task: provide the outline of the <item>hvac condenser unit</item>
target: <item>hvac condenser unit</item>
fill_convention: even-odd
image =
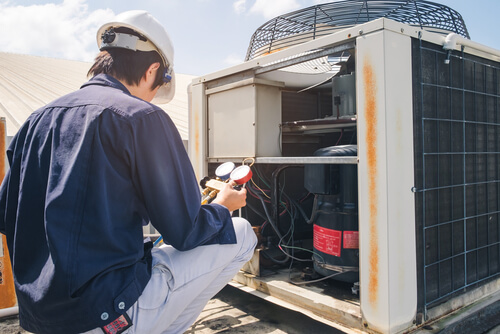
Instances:
[[[259,244],[253,259],[235,279],[235,285],[245,286],[301,308],[304,313],[365,331],[394,333],[410,331],[492,294],[500,294],[500,51],[472,42],[460,15],[450,8],[427,1],[385,1],[351,0],[323,4],[280,16],[259,28],[252,38],[245,63],[194,80],[191,89],[189,153],[198,177],[211,176],[220,164],[229,160],[240,165],[245,158],[252,158],[253,179],[247,185],[248,205],[238,213],[250,221],[259,237]]]

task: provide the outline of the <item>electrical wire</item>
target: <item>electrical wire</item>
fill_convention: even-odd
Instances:
[[[266,221],[267,217],[264,216],[266,215],[263,215],[261,211],[260,211],[256,208],[250,203],[247,200],[246,206],[261,218],[265,220],[263,221]],[[258,198],[257,195],[256,198]]]
[[[290,273],[289,276],[289,281],[291,284],[298,285],[302,285],[320,282],[331,278],[341,274],[349,272],[350,271],[345,271],[343,272],[337,272],[333,274],[323,277],[319,279],[301,282],[294,282],[291,278]]]
[[[257,188],[260,192],[270,200],[271,198],[267,195],[265,191],[260,188],[253,180],[254,179],[251,179],[252,185]]]
[[[261,173],[258,168],[254,168],[255,171],[257,176],[259,179],[260,180],[269,188],[271,188],[269,180],[266,180],[261,174]]]
[[[254,193],[260,198],[265,214],[266,214],[268,223],[270,224],[279,238],[281,243],[281,241],[290,233],[290,230],[283,236],[276,225],[269,213],[267,206],[261,193],[257,192]],[[263,254],[272,261],[279,264],[284,264],[288,262],[290,258],[290,254],[289,254],[281,248],[279,249],[286,255],[285,259],[281,260],[275,259],[277,258],[272,257],[264,252]],[[250,188],[254,186],[249,184]],[[251,190],[255,191],[255,188]]]
[[[280,122],[279,129],[278,138],[277,138],[279,150],[281,155],[283,155],[283,149],[282,145],[283,147],[282,138],[283,134],[282,133],[282,125]]]
[[[281,248],[281,247],[293,249],[309,252],[313,254],[315,254],[313,251],[299,247],[293,246],[291,246],[280,244],[277,246],[283,251]],[[312,257],[311,259],[303,259],[299,258],[289,255],[289,257],[297,261],[302,262],[311,262],[313,261]]]
[[[354,140],[354,139],[356,136],[357,132],[355,131],[353,131],[353,136],[351,137],[350,144],[352,144]]]
[[[308,223],[312,223],[311,218],[307,216],[301,205],[312,193],[308,193],[299,200],[292,199],[285,191],[286,182],[282,182],[279,191],[278,205],[283,209],[278,213],[278,218],[286,214],[290,217],[290,224],[288,230],[283,234],[279,229],[276,222],[272,219],[267,205],[271,203],[270,190],[261,188],[253,178],[247,184],[247,189],[251,196],[261,201],[264,214],[250,205],[249,208],[261,217],[264,221],[261,226],[263,234],[265,228],[269,225],[271,226],[279,239],[277,247],[285,257],[283,258],[273,256],[266,252],[261,252],[262,255],[276,264],[283,265],[288,263],[289,273],[289,283],[296,285],[302,285],[320,282],[350,271],[336,272],[330,275],[314,280],[299,282],[294,282],[291,277],[293,262],[313,262],[315,258],[320,263],[326,263],[323,257],[314,250],[304,248],[295,246],[294,234],[296,221],[299,215]],[[261,173],[258,168],[255,168],[255,174],[260,182],[270,189],[269,182]],[[296,250],[314,255],[309,258],[300,258],[295,255]],[[315,195],[315,203],[312,216],[319,213],[327,213],[317,207],[317,199]],[[344,134],[343,129],[336,145],[340,143]],[[355,138],[355,132],[351,140]]]
[[[257,192],[254,193],[258,196],[258,197],[260,200],[266,216],[268,221],[271,225],[276,233],[280,239],[282,238],[282,234],[281,233],[275,224],[269,213],[266,203],[262,195]],[[249,184],[248,184],[250,189],[253,186]]]
[[[297,209],[301,215],[303,219],[307,222],[309,219],[309,218],[306,214],[302,207],[294,200],[291,198],[289,198],[289,200],[293,205],[293,207]]]
[[[339,144],[342,138],[344,133],[344,129],[342,129],[341,132],[341,134],[336,144],[334,145],[337,146]]]
[[[253,197],[257,199],[260,199],[256,192],[256,190],[252,188],[251,184],[250,183],[247,187],[247,192]],[[270,200],[266,199],[263,200],[267,203],[270,203]]]
[[[294,246],[294,239],[295,223],[299,213],[306,222],[309,218],[299,203],[303,202],[311,194],[309,193],[302,197],[298,202],[290,197],[285,191],[286,184],[282,182],[279,192],[280,196],[279,200],[279,204],[283,209],[279,214],[280,217],[287,213],[290,218],[290,226],[287,232],[283,235],[276,224],[271,217],[267,206],[270,202],[270,197],[267,193],[271,190],[261,188],[253,179],[248,184],[248,190],[251,195],[260,200],[267,219],[261,226],[261,233],[263,233],[265,227],[269,226],[270,224],[279,239],[277,246],[280,251],[285,255],[285,259],[277,259],[264,252],[262,253],[265,257],[278,264],[286,264],[290,259],[292,263],[295,260],[301,262],[308,262],[312,261],[312,258],[300,258],[295,256],[295,251],[304,251],[314,253],[313,251]],[[269,187],[269,183],[262,175],[258,168],[255,168],[255,174],[262,183],[268,187]]]

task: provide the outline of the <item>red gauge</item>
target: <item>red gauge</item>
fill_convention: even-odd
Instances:
[[[233,180],[238,184],[240,185],[244,184],[249,181],[252,177],[252,172],[249,166],[245,165],[244,165],[236,167],[231,173],[229,177]]]
[[[228,179],[230,177],[231,173],[235,168],[235,164],[232,162],[226,162],[218,166],[215,172],[216,176],[220,178],[220,179],[224,181]]]

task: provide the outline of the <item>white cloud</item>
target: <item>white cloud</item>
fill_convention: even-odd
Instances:
[[[240,56],[242,55],[234,54],[234,53],[229,55],[224,59],[224,63],[229,66],[232,66],[240,64],[244,62],[244,57]]]
[[[6,52],[55,57],[73,60],[92,61],[98,51],[96,43],[96,32],[100,25],[115,15],[110,9],[101,9],[89,12],[86,0],[65,0],[60,4],[53,3],[41,5],[17,6],[6,3],[0,3],[0,32],[0,51]]]
[[[233,7],[234,11],[238,14],[241,14],[245,12],[246,10],[246,0],[238,0],[233,3]]]
[[[297,9],[301,8],[301,5],[295,0],[275,0],[271,1],[267,0],[256,0],[255,4],[254,4],[250,10],[251,13],[255,13],[262,14],[266,19],[270,19]]]

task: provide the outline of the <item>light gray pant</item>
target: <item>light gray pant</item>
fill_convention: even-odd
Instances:
[[[134,325],[124,333],[129,334],[183,333],[193,324],[209,300],[223,288],[252,256],[257,241],[255,234],[247,220],[240,218],[232,218],[237,238],[237,244],[229,245],[215,245],[201,246],[189,251],[181,252],[168,245],[153,249],[153,265],[152,276],[143,293],[138,300],[127,312]],[[88,334],[102,334],[102,330],[98,328],[88,332]]]

